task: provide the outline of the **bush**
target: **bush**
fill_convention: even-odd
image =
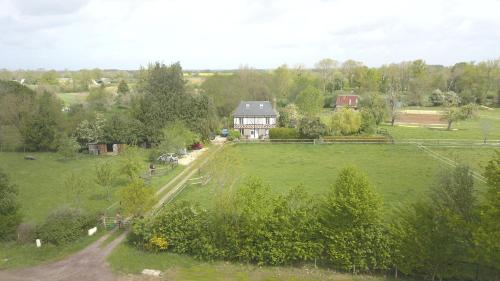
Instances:
[[[229,132],[227,138],[228,141],[232,141],[236,139],[239,139],[241,135],[239,131],[233,130],[229,130]]]
[[[0,240],[10,240],[15,238],[16,229],[21,222],[22,221],[22,217],[19,211],[20,205],[18,202],[17,197],[18,191],[16,186],[10,183],[8,176],[0,169]]]
[[[93,227],[96,225],[97,221],[96,217],[85,214],[79,209],[69,208],[62,208],[54,211],[49,215],[44,223],[39,227],[38,234],[40,239],[46,243],[49,243],[57,245],[72,242],[84,235],[88,229]]]
[[[17,241],[20,243],[31,243],[35,240],[36,236],[36,226],[35,224],[27,223],[22,223],[18,226],[17,231]]]
[[[300,120],[299,127],[299,134],[301,138],[310,139],[317,139],[321,136],[325,135],[327,133],[327,129],[325,125],[326,124],[323,124],[319,118],[304,118]]]
[[[299,138],[297,130],[294,128],[271,128],[269,131],[269,138],[272,139],[297,139]]]

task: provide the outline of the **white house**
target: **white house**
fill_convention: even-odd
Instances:
[[[245,137],[250,139],[267,138],[269,137],[269,128],[276,128],[277,114],[269,101],[241,101],[233,115],[233,128],[239,131],[242,137]]]

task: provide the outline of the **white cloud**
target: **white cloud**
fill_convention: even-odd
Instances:
[[[498,46],[500,42],[500,18],[496,14],[500,9],[500,2],[491,0],[477,1],[441,0],[407,1],[401,0],[359,1],[335,0],[331,1],[311,0],[240,1],[222,0],[209,1],[181,0],[162,1],[158,0],[137,1],[129,0],[53,0],[47,1],[25,0],[0,0],[0,68],[39,68],[73,69],[94,67],[134,69],[151,61],[160,60],[167,63],[179,60],[185,69],[205,69],[236,68],[242,64],[263,68],[275,67],[283,63],[312,65],[321,58],[330,57],[340,60],[353,59],[362,61],[371,66],[419,58],[425,59],[428,63],[451,64],[460,61],[481,60],[500,56]]]

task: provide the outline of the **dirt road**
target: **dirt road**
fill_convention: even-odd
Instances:
[[[101,243],[103,243],[110,234],[109,233],[87,247],[83,250],[63,260],[49,264],[43,264],[35,267],[20,269],[0,271],[0,280],[5,281],[61,281],[65,280],[92,281],[115,281],[120,280],[111,271],[106,261],[106,258],[116,246],[122,242],[126,235],[125,233],[120,236],[105,246],[101,248]]]

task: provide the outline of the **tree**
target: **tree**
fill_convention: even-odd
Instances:
[[[181,122],[176,121],[167,125],[162,131],[163,137],[160,143],[159,148],[164,152],[170,152],[175,153],[182,149],[186,148],[190,145],[194,143],[199,141],[199,136],[192,132]]]
[[[480,222],[474,232],[474,241],[477,246],[477,253],[479,261],[482,263],[500,270],[500,225],[497,220],[500,216],[500,152],[496,151],[494,157],[486,164],[484,175],[487,180],[488,189],[480,206]]]
[[[103,115],[96,112],[94,120],[84,120],[79,123],[76,128],[75,133],[78,142],[82,145],[86,145],[90,143],[99,143],[105,141],[104,136],[104,126],[106,121]]]
[[[297,106],[292,103],[279,110],[279,112],[278,123],[280,127],[293,128],[297,126],[301,116],[300,115]]]
[[[22,221],[22,217],[19,211],[20,207],[17,197],[18,191],[16,186],[10,183],[8,176],[0,169],[0,240],[9,240],[15,238],[15,235],[17,227]]]
[[[464,106],[458,107],[453,106],[446,108],[443,115],[442,115],[441,119],[447,121],[447,130],[451,130],[452,123],[463,120],[466,120],[474,117],[476,109],[476,106],[473,104],[469,104]]]
[[[309,118],[305,117],[300,120],[299,125],[299,134],[302,138],[317,139],[321,136],[325,134],[326,134],[327,130],[326,126],[323,124],[319,118]]]
[[[387,101],[388,106],[388,110],[390,117],[391,122],[391,126],[394,126],[395,121],[397,117],[398,117],[400,113],[399,111],[402,106],[401,97],[399,93],[392,90],[389,94]]]
[[[154,191],[151,187],[147,187],[143,180],[135,179],[120,191],[120,203],[126,216],[131,216],[134,218],[138,218],[145,215],[154,205],[157,201],[156,196]]]
[[[315,117],[320,113],[323,106],[323,96],[320,90],[309,85],[306,89],[299,93],[297,97],[296,103],[299,109],[302,114],[308,117]]]
[[[334,112],[331,121],[330,128],[335,134],[348,135],[354,134],[359,132],[361,125],[361,113],[358,111],[349,108],[345,108],[341,110]]]
[[[103,84],[101,86],[94,88],[91,89],[88,96],[87,96],[86,100],[90,108],[91,108],[95,111],[105,111],[110,107],[111,103],[111,95],[106,89]]]
[[[104,161],[96,165],[95,170],[95,177],[94,181],[106,190],[106,197],[109,202],[110,198],[110,191],[114,178],[113,168],[111,162],[109,161]]]
[[[73,200],[77,208],[81,208],[81,203],[82,197],[86,191],[87,184],[88,184],[86,180],[81,176],[74,173],[72,173],[64,180],[64,185],[66,189],[69,193]]]
[[[119,160],[120,164],[119,165],[119,171],[127,176],[130,182],[132,182],[137,179],[141,170],[143,165],[142,165],[139,153],[138,148],[128,146],[121,154]]]
[[[325,58],[316,63],[315,68],[319,71],[321,79],[323,93],[327,93],[327,85],[333,82],[333,77],[334,69],[338,67],[338,62],[334,60],[329,58]]]
[[[346,270],[350,270],[354,272],[358,270],[383,269],[390,265],[389,244],[381,224],[382,208],[382,201],[378,198],[366,177],[355,168],[348,167],[341,170],[334,184],[322,202],[320,209],[320,221],[321,225],[320,232],[325,244],[325,255],[329,262]]]
[[[400,254],[396,264],[405,274],[425,274],[433,280],[447,278],[460,278],[460,271],[463,267],[463,262],[470,261],[472,245],[472,228],[476,221],[476,217],[474,211],[476,204],[474,193],[472,173],[468,167],[460,165],[452,171],[444,171],[439,174],[437,182],[432,188],[428,200],[421,200],[400,213],[396,225],[395,238],[398,244]]]
[[[63,159],[72,159],[76,158],[76,156],[80,148],[79,144],[74,137],[70,137],[66,136],[61,139],[57,149],[58,149],[58,153],[62,156]]]
[[[361,108],[366,110],[372,117],[373,120],[377,126],[383,122],[384,122],[385,118],[387,114],[387,107],[386,102],[384,98],[380,93],[376,92],[372,92],[368,94],[366,98],[362,99],[361,104]]]
[[[126,80],[120,80],[120,81],[117,88],[117,93],[123,95],[128,94],[130,91],[128,84],[124,81]]]

